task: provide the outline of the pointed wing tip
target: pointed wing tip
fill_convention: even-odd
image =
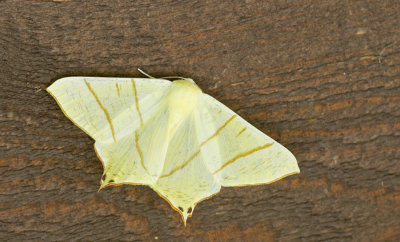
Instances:
[[[292,162],[294,163],[290,172],[288,172],[288,175],[295,174],[301,173],[300,172],[300,170],[299,165],[295,157],[293,155],[293,159],[294,158]]]
[[[99,192],[107,186],[102,184],[105,184],[103,183],[102,183],[99,188],[97,192]]]
[[[297,159],[291,151],[282,145],[278,143],[280,146],[286,149],[290,156],[289,155],[289,159],[287,159],[287,162],[292,163],[294,164],[290,165],[291,169],[290,169],[291,171],[287,173],[284,177],[289,176],[291,175],[300,173],[299,163],[298,163]]]
[[[192,216],[185,212],[180,212],[180,213],[182,217],[183,223],[184,221],[184,225],[186,228],[187,223],[187,219]]]
[[[56,80],[50,85],[46,88],[46,91],[50,93],[54,98],[55,96],[55,94],[53,94],[52,90],[61,84],[61,82],[62,82],[68,79],[75,78],[70,76],[68,77],[63,77]]]
[[[51,85],[46,88],[46,91],[55,98],[54,94],[52,92],[52,88],[55,83],[56,82],[52,83]]]
[[[185,229],[186,228],[187,222],[186,223],[187,219],[184,218],[183,220],[184,224]]]
[[[294,156],[295,169],[293,169],[292,174],[299,174],[300,172],[299,164],[298,163],[296,158]]]

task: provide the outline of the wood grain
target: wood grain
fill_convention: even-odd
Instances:
[[[270,241],[312,241],[321,240],[350,241],[400,241],[400,2],[395,0],[278,1],[93,1],[34,1],[0,0],[0,239],[13,241],[52,240],[154,240],[222,241],[233,240]],[[268,185],[234,188],[223,188],[220,194],[199,204],[185,229],[178,213],[151,189],[143,186],[110,187],[97,193],[103,169],[93,150],[93,141],[63,115],[56,103],[43,89],[60,77],[75,75],[134,77],[141,76],[138,67],[155,76],[178,75],[193,78],[204,91],[217,98],[257,127],[290,149],[298,159],[301,173]]]

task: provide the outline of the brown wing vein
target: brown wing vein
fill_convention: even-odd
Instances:
[[[139,143],[137,132],[135,132],[135,142],[137,151],[139,155],[141,164],[144,169],[149,176],[150,174],[144,163],[143,153],[142,152],[140,148]]]
[[[236,136],[237,137],[244,132],[247,128],[246,127],[242,129]]]
[[[201,147],[207,143],[209,141],[218,135],[228,124],[230,122],[236,117],[238,116],[236,115],[234,115],[229,119],[220,127],[217,130],[214,134],[200,144],[200,148],[191,156],[189,158],[184,164],[175,168],[168,173],[160,176],[162,178],[164,178],[170,176],[179,170],[180,170],[187,166],[200,152]]]
[[[84,81],[85,83],[91,93],[94,97],[100,108],[104,113],[106,117],[107,121],[109,124],[111,131],[114,142],[116,142],[115,133],[114,129],[110,116],[108,112],[105,108],[100,101],[98,97],[90,85],[85,79]]]
[[[249,155],[260,150],[264,149],[273,145],[273,143],[269,143],[263,146],[260,146],[248,151],[237,155],[223,164],[220,168],[213,172],[214,175],[223,169],[227,166],[233,163],[237,160],[244,157]]]
[[[120,96],[120,92],[119,87],[117,82],[116,84],[115,84],[118,96]]]
[[[132,84],[133,88],[133,89],[135,100],[136,109],[138,113],[140,121],[141,126],[143,126],[143,121],[141,113],[139,108],[138,99],[136,86],[134,80],[135,79],[131,79]]]

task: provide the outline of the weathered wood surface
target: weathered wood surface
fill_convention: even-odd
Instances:
[[[277,241],[298,240],[383,241],[400,239],[400,4],[398,0],[310,1],[144,1],[34,1],[2,0],[0,7],[0,240],[230,240],[267,240]],[[185,229],[178,213],[151,189],[143,186],[110,187],[97,194],[102,167],[94,152],[91,139],[64,116],[55,102],[43,89],[60,77],[74,75],[139,77],[138,66],[155,76],[178,75],[194,78],[203,90],[223,102],[259,128],[290,149],[298,157],[301,173],[269,185],[235,188],[223,188],[219,195],[200,203]]]

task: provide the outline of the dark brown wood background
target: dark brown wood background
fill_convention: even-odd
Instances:
[[[279,241],[296,240],[383,241],[400,239],[400,2],[396,0],[279,1],[72,1],[34,1],[0,0],[0,240],[191,240],[266,240]],[[97,193],[103,168],[93,149],[93,141],[65,117],[53,99],[44,89],[59,78],[73,75],[139,77],[138,66],[154,76],[179,75],[193,78],[204,91],[212,95],[291,150],[298,160],[302,172],[269,185],[222,189],[220,194],[199,204],[185,229],[178,213],[164,200],[148,187],[142,186],[109,187]]]

